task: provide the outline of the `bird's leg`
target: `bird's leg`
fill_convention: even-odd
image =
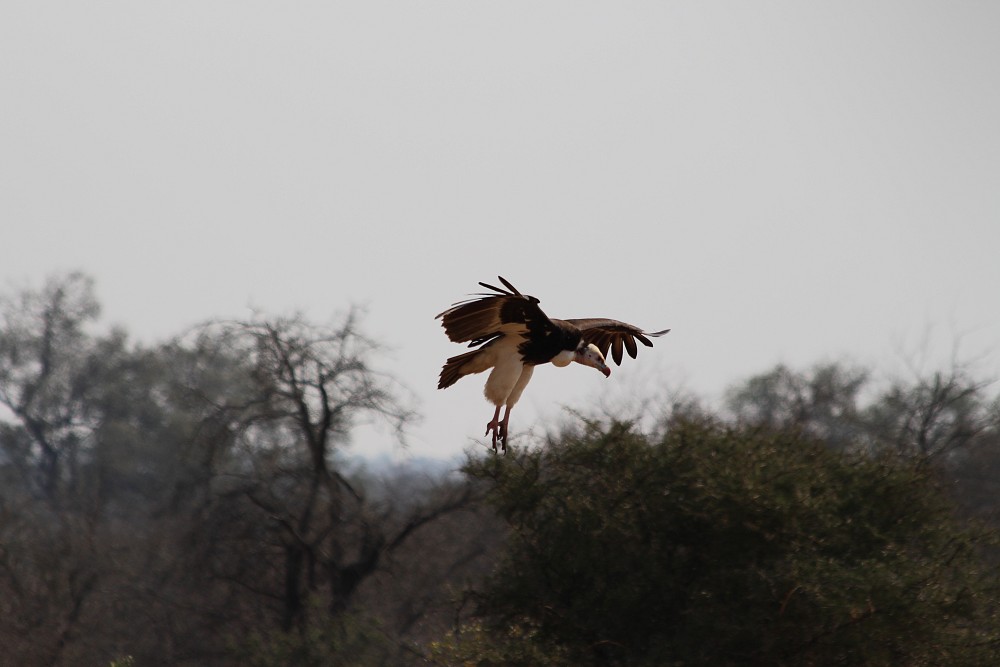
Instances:
[[[495,413],[492,420],[486,425],[486,431],[484,435],[493,432],[492,443],[492,448],[496,453],[498,437],[501,425],[499,418],[502,405],[497,405]],[[505,448],[505,435],[504,437],[504,450]]]
[[[500,434],[503,454],[506,454],[507,450],[508,428],[511,406],[508,405],[505,412],[503,420],[500,423]]]

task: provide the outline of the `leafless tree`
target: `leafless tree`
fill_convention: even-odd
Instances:
[[[402,506],[372,495],[370,486],[353,481],[343,470],[343,453],[354,425],[364,420],[386,420],[400,435],[414,415],[401,398],[404,392],[391,377],[370,365],[378,346],[358,330],[358,313],[352,310],[338,325],[315,326],[298,317],[210,324],[197,335],[224,341],[241,361],[245,375],[240,384],[253,390],[240,395],[238,401],[218,402],[215,406],[218,421],[227,423],[238,454],[228,466],[218,470],[214,511],[243,517],[214,536],[226,536],[229,558],[225,577],[255,591],[272,604],[283,631],[307,627],[316,600],[321,598],[331,619],[349,610],[361,584],[371,579],[389,559],[420,532],[443,517],[468,506],[472,496],[468,484],[443,484]],[[246,554],[254,553],[255,563],[246,563]]]

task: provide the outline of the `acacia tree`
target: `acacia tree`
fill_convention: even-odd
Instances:
[[[772,429],[794,427],[803,429],[834,447],[842,448],[856,445],[867,429],[862,413],[864,408],[860,403],[860,394],[870,381],[870,373],[866,370],[835,363],[819,365],[805,372],[796,371],[781,364],[769,371],[752,377],[729,389],[726,396],[726,406],[739,422],[765,426]]]
[[[5,658],[16,664],[97,664],[125,637],[134,645],[143,642],[128,619],[150,610],[149,596],[142,593],[169,578],[173,564],[154,556],[172,534],[159,512],[182,459],[175,444],[183,440],[184,412],[170,402],[167,382],[169,363],[158,351],[131,346],[121,330],[101,331],[95,327],[99,309],[91,280],[78,272],[51,277],[40,289],[29,289],[0,298],[0,528],[0,638]]]
[[[113,337],[103,344],[92,337],[85,330],[99,312],[91,281],[80,273],[51,278],[41,290],[27,290],[0,302],[0,403],[6,407],[16,424],[20,435],[10,434],[3,442],[8,461],[19,469],[21,479],[28,482],[30,493],[40,495],[55,503],[77,472],[82,448],[89,444],[88,437],[100,418],[92,412],[88,398],[98,384],[93,378],[108,348],[120,347],[120,340]]]
[[[362,420],[384,419],[400,434],[413,415],[400,398],[402,392],[392,379],[370,365],[378,346],[359,332],[356,312],[351,312],[338,324],[318,327],[298,317],[207,324],[196,332],[193,344],[200,349],[224,346],[243,374],[236,384],[244,389],[236,397],[204,396],[213,405],[215,429],[231,439],[234,456],[216,470],[212,514],[203,527],[209,533],[203,543],[217,550],[211,562],[221,563],[216,574],[258,593],[261,600],[275,602],[273,610],[282,630],[303,632],[318,619],[311,618],[320,600],[329,620],[347,612],[361,584],[372,577],[386,560],[420,529],[468,503],[472,493],[467,485],[451,485],[426,494],[425,501],[409,504],[404,508],[371,495],[371,489],[354,482],[342,469],[341,453],[353,426]]]
[[[0,492],[0,598],[5,599],[0,636],[7,652],[18,659],[39,664],[58,664],[72,656],[71,644],[86,632],[90,602],[108,577],[107,563],[94,544],[100,539],[101,494],[87,470],[93,455],[96,430],[105,418],[92,400],[125,354],[123,336],[116,332],[104,337],[93,336],[86,330],[99,311],[90,280],[78,273],[52,277],[40,290],[28,290],[0,299],[0,403],[4,422],[0,427],[0,454],[4,482]]]
[[[991,383],[976,379],[968,368],[956,363],[949,370],[915,374],[909,379],[897,378],[883,386],[875,386],[868,371],[839,364],[824,364],[805,371],[796,371],[782,365],[738,384],[727,392],[727,408],[738,422],[774,428],[799,427],[835,447],[863,447],[873,452],[892,452],[902,456],[944,462],[955,454],[964,455],[985,443],[992,442],[997,437],[996,398],[989,397],[987,390]],[[867,392],[866,402],[860,399]]]
[[[968,451],[984,439],[993,439],[996,435],[996,425],[992,408],[985,391],[990,384],[975,380],[965,368],[956,365],[948,371],[916,376],[912,382],[895,381],[866,412],[872,434],[880,446],[893,449],[903,455],[920,457],[928,460],[944,458],[957,452]]]

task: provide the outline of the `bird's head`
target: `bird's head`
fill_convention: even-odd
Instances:
[[[604,357],[596,345],[581,342],[580,346],[576,349],[574,361],[594,368],[600,371],[607,377],[611,375],[611,370],[608,366]]]

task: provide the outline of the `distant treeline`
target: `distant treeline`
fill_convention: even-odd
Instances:
[[[138,345],[123,331],[98,328],[99,304],[88,276],[69,273],[0,299],[0,665],[238,666],[319,665],[992,665],[1000,648],[997,512],[1000,495],[1000,401],[991,385],[960,365],[877,385],[868,369],[833,363],[800,371],[781,367],[733,386],[722,407],[708,408],[696,397],[651,406],[633,422],[587,414],[542,438],[514,434],[508,456],[470,452],[461,470],[434,474],[423,468],[365,470],[344,455],[365,445],[350,438],[354,426],[377,418],[404,432],[415,415],[404,387],[379,368],[380,350],[351,310],[331,324],[264,315],[197,326],[160,345]]]

